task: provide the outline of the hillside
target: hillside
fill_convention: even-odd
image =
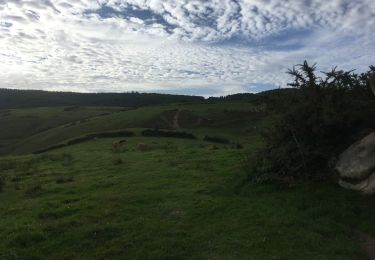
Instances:
[[[126,110],[126,108],[116,107],[41,107],[39,108],[15,109],[6,109],[0,110],[0,155],[9,154],[15,149],[17,143],[28,137],[47,130],[64,124],[76,122],[83,122],[89,118],[109,115],[115,112]]]
[[[12,101],[14,107],[25,107],[16,109],[0,109],[0,155],[21,154],[30,153],[86,134],[107,131],[115,131],[127,129],[133,129],[154,128],[191,131],[199,135],[224,135],[231,139],[246,139],[248,134],[260,131],[256,126],[260,121],[267,122],[278,110],[279,103],[288,96],[299,94],[295,90],[287,89],[263,92],[258,94],[240,94],[224,97],[212,98],[202,101],[200,97],[187,97],[187,99],[196,102],[188,102],[140,107],[127,107],[101,106],[101,99],[93,101],[95,106],[84,106],[92,101],[78,98],[76,105],[58,107],[56,102],[53,107],[41,107],[33,108],[39,101],[31,99],[30,103],[24,102],[16,97]],[[61,99],[63,104],[76,102],[63,95],[75,95],[85,97],[86,94],[75,93],[57,93],[40,91],[41,94]],[[131,94],[116,94],[116,98],[107,102],[114,104],[123,97]],[[33,93],[26,91],[19,91],[20,96],[24,98]],[[6,99],[7,95],[3,96],[0,89],[0,99]],[[10,93],[19,93],[15,90],[4,90]],[[161,95],[175,100],[175,96]],[[133,94],[145,97],[150,94]],[[10,103],[0,103],[3,107]],[[178,122],[174,124],[176,114]],[[97,94],[87,94],[89,97]],[[186,96],[176,96],[182,99]],[[163,99],[157,101],[161,103]]]
[[[0,109],[20,108],[43,107],[79,106],[104,106],[127,107],[134,107],[175,103],[182,102],[195,102],[204,100],[204,98],[196,96],[174,95],[151,93],[140,93],[136,92],[126,93],[85,93],[63,92],[55,92],[32,90],[0,89]]]
[[[24,258],[79,259],[103,258],[128,259],[250,259],[256,258],[269,259],[365,259],[360,237],[375,235],[373,199],[343,190],[330,181],[286,186],[260,185],[249,182],[247,166],[252,154],[265,145],[261,135],[263,128],[271,124],[277,117],[281,99],[296,92],[286,90],[250,95],[238,95],[232,98],[216,98],[201,102],[179,103],[134,108],[69,106],[2,110],[0,138],[2,146],[0,161],[0,256],[6,259]],[[194,138],[173,138],[162,136],[144,136],[144,129],[190,134]],[[121,148],[114,148],[113,144],[123,139],[127,141]],[[128,131],[135,136],[119,137]],[[49,148],[55,148],[39,154],[31,154]],[[103,138],[112,135],[116,137]]]
[[[130,109],[113,108],[109,109],[101,108],[77,107],[71,112],[69,108],[51,108],[6,110],[7,115],[2,117],[3,124],[6,128],[0,133],[0,139],[2,143],[0,154],[21,154],[30,153],[65,141],[85,134],[130,129],[157,128],[192,132],[201,135],[222,135],[231,139],[246,139],[251,132],[256,131],[254,126],[264,119],[266,104],[256,105],[249,102],[209,102],[207,103],[198,103],[152,106]],[[15,131],[8,131],[14,127]],[[86,111],[92,111],[91,115]]]
[[[0,260],[113,260],[375,260],[375,65],[375,0],[298,1],[252,0],[0,0]]]

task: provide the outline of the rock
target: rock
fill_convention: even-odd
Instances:
[[[355,143],[346,150],[341,154],[338,161],[336,165],[336,169],[339,173],[340,178],[339,183],[342,187],[359,191],[366,193],[375,193],[375,131],[358,142]]]

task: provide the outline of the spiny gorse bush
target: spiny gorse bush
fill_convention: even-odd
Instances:
[[[278,118],[273,125],[264,131],[263,135],[265,147],[256,154],[255,158],[248,160],[249,178],[256,182],[269,182],[281,180],[318,180],[328,178],[332,173],[332,167],[338,154],[354,142],[375,128],[375,98],[371,91],[369,80],[370,75],[375,71],[375,67],[370,67],[369,72],[357,74],[352,71],[343,71],[334,69],[327,73],[322,72],[321,76],[317,76],[315,64],[311,66],[306,62],[294,67],[287,72],[295,79],[289,85],[298,90],[285,99],[283,105],[280,109]]]

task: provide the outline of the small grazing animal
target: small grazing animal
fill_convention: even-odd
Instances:
[[[127,143],[127,140],[123,139],[125,140],[115,141],[112,143],[112,147],[115,151],[116,150],[120,148]]]
[[[144,151],[145,151],[149,150],[149,146],[147,144],[143,143],[138,143],[137,147],[138,149],[139,150],[143,152]]]

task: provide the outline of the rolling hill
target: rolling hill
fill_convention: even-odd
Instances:
[[[1,131],[0,188],[0,258],[9,259],[109,259],[323,259],[365,259],[359,234],[375,234],[373,199],[343,190],[331,182],[313,183],[291,186],[260,185],[248,182],[249,173],[244,162],[251,163],[251,154],[264,144],[260,133],[277,115],[278,99],[285,93],[281,91],[226,99],[218,98],[204,101],[137,107],[110,107],[72,106],[6,109],[0,110]],[[141,133],[148,129],[155,131],[190,134],[196,138],[176,138],[161,136],[146,136]],[[135,136],[123,137],[110,135],[132,131]],[[127,143],[118,149],[112,143],[125,139]],[[31,154],[52,147],[56,148],[39,154]]]
[[[167,104],[181,102],[193,102],[204,101],[203,97],[196,96],[174,95],[151,93],[140,93],[136,92],[124,93],[85,93],[63,92],[55,92],[35,90],[0,89],[0,109],[20,108],[43,107],[79,106],[105,106],[128,107],[134,107]]]

